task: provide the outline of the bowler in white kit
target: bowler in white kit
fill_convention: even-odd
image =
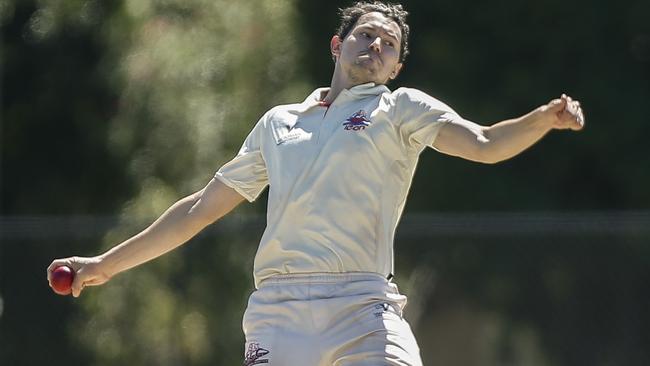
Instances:
[[[267,224],[254,261],[255,291],[251,294],[242,324],[245,335],[244,365],[348,366],[359,365],[422,365],[419,348],[403,313],[406,300],[393,281],[393,243],[396,226],[403,211],[420,153],[428,147],[449,155],[484,163],[495,163],[517,155],[553,129],[581,130],[585,122],[580,104],[565,94],[520,117],[485,126],[466,120],[446,104],[418,90],[407,88],[390,89],[385,85],[398,76],[408,51],[407,13],[401,5],[378,2],[360,2],[341,10],[341,26],[329,44],[335,67],[329,88],[318,88],[301,103],[278,106],[265,113],[251,131],[236,157],[221,167],[207,186],[175,203],[147,229],[96,257],[72,257],[53,261],[48,270],[66,264],[76,271],[72,295],[78,297],[85,286],[103,284],[116,274],[157,257],[179,246],[245,200],[253,201],[269,186]]]

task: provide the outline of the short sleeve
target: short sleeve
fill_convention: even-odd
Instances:
[[[216,172],[215,177],[228,186],[234,189],[250,202],[255,200],[268,184],[268,178],[266,166],[262,153],[261,146],[263,137],[265,117],[262,117],[247,137],[235,158],[225,164]]]
[[[416,89],[405,88],[401,88],[395,91],[397,95],[397,108],[399,124],[399,130],[404,143],[410,148],[420,150],[427,146],[431,147],[435,141],[441,127],[447,123],[457,121],[462,119],[454,110],[442,102]]]

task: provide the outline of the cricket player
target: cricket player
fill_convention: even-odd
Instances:
[[[255,291],[251,294],[242,325],[245,332],[244,365],[306,366],[421,365],[419,349],[403,313],[406,300],[393,281],[393,238],[420,154],[427,146],[447,154],[491,165],[521,153],[553,129],[582,130],[585,121],[579,102],[564,94],[522,116],[486,126],[466,120],[446,104],[418,90],[403,87],[392,91],[385,85],[398,76],[408,51],[407,13],[401,5],[361,1],[341,11],[341,25],[329,44],[335,67],[330,86],[314,90],[303,102],[275,107],[262,116],[244,142],[237,156],[220,168],[207,186],[175,203],[145,230],[98,256],[57,259],[48,267],[48,275],[57,266],[68,265],[76,271],[72,292],[77,298],[85,287],[103,284],[119,273],[157,257],[177,247],[232,210],[244,200],[253,201],[269,185],[267,223],[254,262]]]

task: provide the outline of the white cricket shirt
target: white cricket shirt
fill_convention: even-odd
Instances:
[[[442,124],[462,119],[447,105],[416,89],[400,88],[392,92],[386,86],[370,83],[343,90],[329,107],[321,106],[318,101],[326,94],[327,88],[316,89],[303,103],[278,106],[268,111],[250,132],[237,156],[218,170],[215,177],[251,201],[255,200],[265,187],[269,185],[267,224],[254,261],[254,272],[256,287],[262,280],[277,274],[325,272],[374,272],[386,276],[393,272],[393,240],[396,227],[403,210],[419,155],[426,146],[432,145]]]

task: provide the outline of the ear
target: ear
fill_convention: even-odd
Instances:
[[[397,77],[401,70],[403,66],[403,63],[399,63],[398,62],[389,76],[390,81],[391,80],[393,80]]]
[[[342,45],[342,41],[338,35],[334,35],[331,40],[330,43],[330,47],[331,53],[334,58],[338,58],[340,56],[341,52]]]

